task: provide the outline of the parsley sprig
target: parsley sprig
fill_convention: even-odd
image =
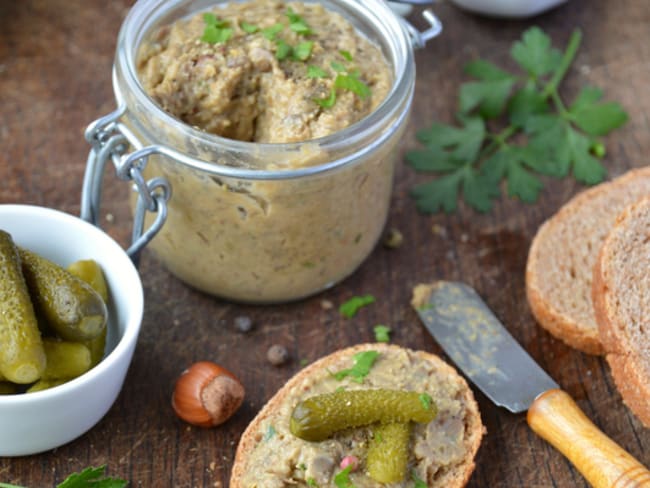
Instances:
[[[203,34],[201,38],[201,41],[211,44],[225,43],[232,37],[233,29],[229,26],[229,22],[218,18],[214,13],[204,13],[203,18],[205,25]]]
[[[96,467],[89,467],[78,473],[74,473],[69,476],[61,483],[57,485],[57,488],[124,488],[128,485],[127,481],[117,478],[113,478],[104,476],[106,465]],[[24,488],[17,485],[4,483],[0,483],[0,488]]]
[[[477,80],[460,85],[458,126],[435,122],[430,128],[418,132],[417,137],[425,148],[407,152],[406,160],[417,171],[437,173],[438,178],[414,187],[411,192],[420,210],[427,213],[454,212],[460,193],[469,206],[481,212],[489,212],[495,199],[501,195],[501,182],[505,180],[508,195],[529,203],[536,202],[543,185],[540,175],[562,178],[572,174],[577,181],[587,184],[596,184],[603,180],[606,171],[600,160],[605,154],[604,145],[599,138],[625,123],[629,117],[617,102],[602,102],[603,92],[597,88],[585,86],[568,106],[560,96],[559,88],[577,53],[582,38],[580,30],[573,31],[564,53],[552,47],[551,40],[538,26],[525,31],[520,41],[514,42],[510,54],[524,74],[509,73],[486,60],[479,59],[466,65],[465,72]]]

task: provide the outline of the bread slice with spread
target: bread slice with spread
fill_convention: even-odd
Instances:
[[[646,426],[650,428],[650,191],[648,196],[625,209],[620,215],[604,242],[594,269],[592,294],[600,336],[616,385],[626,404]]]
[[[526,268],[526,293],[532,311],[539,324],[570,346],[591,354],[603,354],[603,349],[599,336],[591,295],[593,269],[601,245],[615,221],[618,214],[627,206],[650,192],[650,166],[632,170],[610,182],[604,183],[582,192],[574,197],[540,227],[531,245]]]
[[[446,488],[463,487],[474,471],[474,459],[485,431],[474,397],[465,380],[450,366],[435,355],[386,344],[378,343],[359,345],[335,352],[311,364],[296,374],[271,398],[245,430],[238,445],[230,482],[230,488],[322,487],[337,486],[334,479],[342,473],[341,460],[354,456],[359,462],[358,468],[344,475],[355,488],[386,486],[395,487],[424,486]],[[306,441],[291,433],[290,420],[297,404],[316,395],[368,389],[384,389],[417,392],[431,399],[438,413],[429,423],[413,423],[409,441],[406,475],[401,481],[383,485],[369,476],[365,463],[374,425],[349,428],[320,441]],[[373,351],[377,353],[366,371],[354,370],[361,357]]]

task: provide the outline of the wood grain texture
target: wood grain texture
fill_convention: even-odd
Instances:
[[[641,463],[608,437],[590,421],[566,392],[558,389],[554,389],[545,392],[535,400],[528,411],[527,418],[528,423],[534,431],[566,456],[594,488],[650,487],[650,472]]]
[[[622,404],[604,360],[574,351],[537,326],[525,300],[524,275],[528,247],[538,226],[583,186],[571,180],[551,180],[535,206],[504,198],[485,216],[463,206],[454,215],[420,216],[407,192],[416,183],[429,179],[399,164],[388,225],[400,229],[406,241],[395,251],[379,246],[357,272],[335,288],[297,303],[264,307],[234,305],[195,291],[175,279],[145,249],[140,268],[145,290],[145,317],[134,359],[119,399],[103,420],[83,437],[53,451],[29,457],[0,459],[0,481],[41,488],[52,487],[73,470],[106,463],[110,474],[130,479],[133,487],[226,487],[238,438],[260,407],[306,361],[312,361],[339,348],[373,340],[373,325],[383,323],[393,327],[392,342],[441,354],[441,350],[422,327],[409,304],[411,289],[417,283],[441,279],[464,281],[473,286],[531,355],[572,397],[594,423],[643,464],[650,465],[650,434]],[[131,2],[126,0],[9,0],[0,2],[0,203],[34,203],[78,214],[83,171],[88,150],[82,131],[90,121],[115,109],[110,75],[118,29]],[[630,113],[630,123],[606,139],[609,177],[646,164],[650,153],[650,11],[645,0],[571,0],[556,10],[527,21],[496,20],[467,14],[442,1],[434,8],[446,25],[442,36],[417,53],[416,101],[401,151],[415,148],[414,132],[437,119],[450,123],[455,112],[458,83],[466,80],[461,69],[466,62],[480,56],[510,67],[509,48],[526,28],[539,24],[559,44],[565,44],[575,26],[584,30],[583,45],[562,89],[569,98],[587,83],[603,88],[607,98],[620,101]],[[530,431],[524,417],[499,409],[477,391],[477,398],[487,431],[469,487],[588,487],[587,482],[560,453]],[[175,379],[189,364],[199,360],[213,360],[237,374],[248,392],[246,401],[235,417],[219,428],[208,430],[191,427],[176,418],[169,403]],[[125,246],[131,231],[127,184],[109,176],[104,185],[102,227]],[[354,294],[373,293],[378,301],[348,321],[320,304],[325,299],[336,306]],[[264,357],[269,346],[276,343],[287,346],[292,360],[283,367],[271,367]],[[242,314],[253,318],[254,328],[248,335],[235,332],[234,319]],[[411,16],[416,25],[425,26],[417,16]]]

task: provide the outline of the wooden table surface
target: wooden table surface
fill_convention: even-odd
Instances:
[[[145,250],[140,268],[145,294],[145,317],[136,352],[121,395],[104,419],[81,438],[50,452],[27,457],[0,459],[0,481],[41,488],[61,482],[69,473],[91,465],[108,464],[108,473],[131,480],[131,486],[160,487],[227,486],[232,461],[240,434],[266,400],[305,363],[340,348],[373,339],[372,327],[380,322],[393,327],[393,343],[442,353],[408,306],[412,285],[438,278],[462,280],[474,286],[517,339],[599,427],[645,464],[650,464],[650,435],[622,404],[604,360],[572,350],[540,328],[531,315],[524,293],[524,271],[528,248],[538,226],[583,186],[571,180],[549,180],[537,204],[529,205],[508,198],[497,203],[493,211],[483,216],[465,207],[453,215],[419,215],[407,191],[417,182],[426,179],[399,163],[388,224],[404,233],[404,245],[395,251],[379,246],[353,276],[327,292],[297,303],[278,306],[241,306],[196,292],[173,277]],[[0,0],[0,203],[36,204],[78,214],[80,190],[88,147],[82,135],[87,123],[115,108],[110,75],[118,29],[131,3],[126,0],[104,2],[97,0]],[[562,47],[576,26],[585,34],[577,59],[562,88],[570,96],[586,83],[602,87],[609,99],[621,102],[631,116],[628,125],[606,138],[609,178],[648,163],[650,151],[650,13],[646,0],[570,0],[565,6],[528,21],[493,20],[461,12],[448,2],[437,3],[436,11],[445,24],[444,34],[416,53],[418,70],[416,101],[402,152],[415,147],[414,132],[436,118],[449,123],[456,108],[456,94],[464,63],[480,55],[499,64],[508,63],[509,46],[531,25],[540,25]],[[487,431],[469,487],[560,487],[588,485],[566,460],[528,430],[524,415],[514,415],[498,408],[476,392]],[[208,358],[229,368],[240,377],[247,390],[245,405],[226,425],[210,430],[191,427],[176,418],[169,405],[174,381],[186,365]],[[105,183],[103,228],[125,246],[132,226],[126,199],[128,185],[110,176]],[[378,301],[348,321],[320,305],[324,299],[338,305],[352,295],[372,292]],[[275,343],[287,346],[292,360],[283,367],[272,367],[266,360],[266,350]],[[240,315],[251,316],[255,327],[248,335],[236,332],[232,321]]]

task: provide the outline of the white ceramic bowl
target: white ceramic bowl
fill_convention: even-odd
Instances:
[[[452,2],[465,9],[478,13],[491,16],[518,18],[530,17],[536,15],[567,1],[568,0],[452,0]]]
[[[81,376],[55,388],[33,393],[0,396],[0,456],[17,456],[37,453],[60,446],[82,435],[96,424],[109,410],[121,389],[135,348],[143,314],[143,291],[138,272],[122,248],[104,232],[77,217],[47,208],[21,205],[0,205],[0,228],[10,233],[16,243],[64,266],[80,259],[94,259],[102,266],[110,293],[106,356],[97,366]]]

